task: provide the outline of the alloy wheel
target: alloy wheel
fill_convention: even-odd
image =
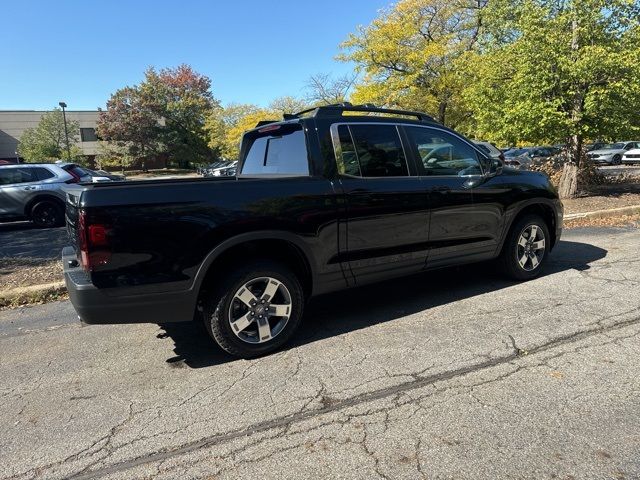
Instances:
[[[54,226],[57,222],[57,210],[55,206],[47,204],[48,205],[43,205],[37,209],[36,213],[35,218],[36,223],[43,226]]]
[[[518,244],[516,250],[516,258],[521,268],[526,271],[533,271],[538,267],[544,257],[546,245],[544,232],[542,228],[534,224],[532,224],[525,227],[522,231],[518,239]]]
[[[287,324],[292,312],[292,297],[286,285],[273,277],[258,277],[247,282],[235,292],[229,308],[229,324],[234,334],[242,341],[253,344],[264,343],[273,339],[283,331]]]

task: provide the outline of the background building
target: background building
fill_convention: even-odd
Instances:
[[[46,111],[30,111],[0,110],[0,160],[17,161],[17,149],[20,138],[25,130],[36,127]],[[67,110],[66,115],[67,121],[77,121],[80,126],[80,132],[75,132],[79,138],[78,146],[88,158],[89,161],[93,161],[97,152],[98,143],[95,130],[98,117],[100,111],[79,111]],[[69,132],[70,136],[73,132]]]

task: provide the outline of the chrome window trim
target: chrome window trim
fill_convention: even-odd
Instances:
[[[483,157],[491,160],[472,143],[468,141],[456,133],[440,128],[436,126],[397,122],[339,122],[331,124],[330,129],[331,137],[334,149],[335,159],[343,163],[341,147],[339,142],[338,127],[345,124],[349,130],[351,136],[350,125],[388,125],[395,126],[399,136],[405,157],[405,162],[409,168],[405,146],[399,131],[399,126],[408,127],[413,127],[436,130],[453,136],[469,146]],[[457,178],[462,178],[483,177],[487,173],[483,167],[482,162],[478,161],[482,174],[464,175],[412,175],[397,177],[358,177],[350,175],[340,174],[350,178],[403,178],[420,177]],[[337,168],[339,163],[336,163]]]

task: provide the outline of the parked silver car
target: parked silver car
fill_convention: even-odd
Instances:
[[[504,153],[505,157],[505,164],[514,168],[526,170],[530,169],[535,164],[545,160],[554,155],[560,152],[560,149],[550,146],[537,146],[533,147],[526,147],[518,149],[512,149]]]
[[[0,221],[30,220],[35,224],[42,227],[60,226],[64,224],[65,194],[61,189],[65,184],[76,183],[88,180],[86,172],[76,164],[26,164],[0,165]]]
[[[640,148],[640,142],[636,141],[623,141],[605,145],[600,149],[589,151],[587,154],[590,159],[595,163],[602,164],[617,165],[621,164],[623,155],[631,149]]]

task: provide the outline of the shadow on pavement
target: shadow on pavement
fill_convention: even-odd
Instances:
[[[54,228],[39,228],[28,222],[15,222],[4,224],[0,223],[0,259],[3,257],[18,257],[34,259],[58,259],[64,246],[68,244],[66,229],[64,227]]]
[[[292,341],[286,348],[291,348],[393,320],[434,307],[482,294],[499,290],[512,286],[515,282],[507,280],[494,273],[494,267],[489,262],[432,271],[412,276],[326,295],[312,300],[307,307],[303,323]],[[194,322],[160,325],[165,331],[159,338],[172,337],[176,356],[166,360],[171,364],[200,368],[237,360],[224,352],[214,344],[201,324]],[[589,244],[562,240],[551,255],[541,278],[571,269],[583,271],[589,269],[589,264],[605,257],[608,251]]]

